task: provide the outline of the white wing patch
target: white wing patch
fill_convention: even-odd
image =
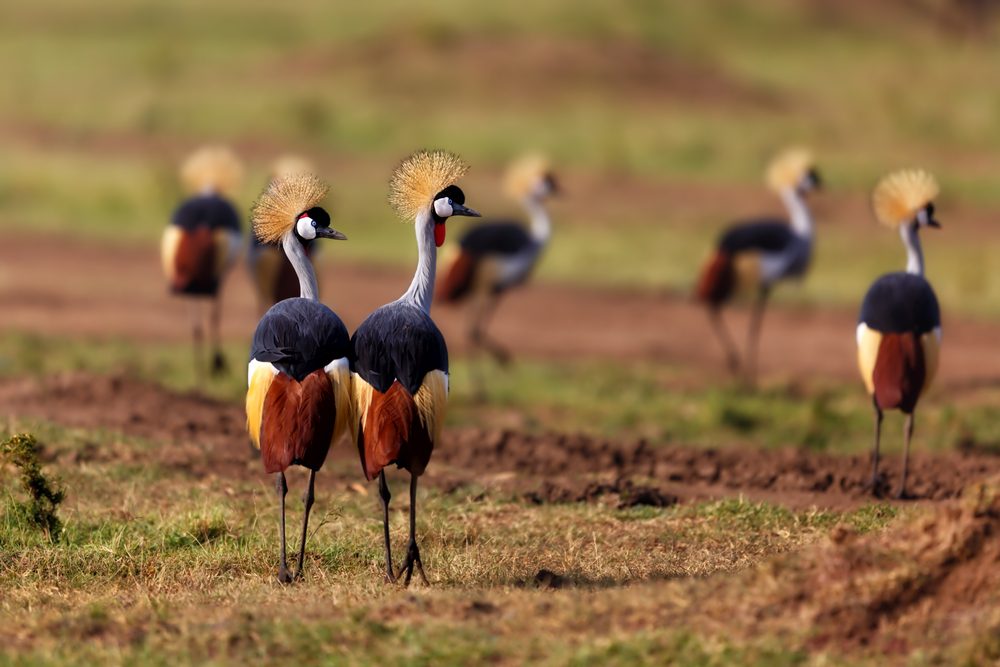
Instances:
[[[248,365],[248,388],[251,383],[253,377],[258,368],[266,368],[270,370],[272,374],[276,376],[279,371],[271,362],[262,362],[252,358]]]

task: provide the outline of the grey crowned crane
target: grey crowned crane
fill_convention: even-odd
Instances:
[[[268,308],[279,301],[299,295],[299,281],[294,268],[281,248],[275,245],[262,243],[251,228],[249,244],[247,252],[247,266],[256,292],[259,311],[262,315]],[[271,172],[271,179],[303,173],[314,173],[314,168],[308,161],[300,157],[288,155],[276,160]],[[314,247],[312,241],[306,240],[302,243],[307,256],[311,261]]]
[[[903,170],[887,175],[874,189],[873,206],[876,217],[882,224],[899,229],[907,254],[907,270],[883,275],[872,284],[863,300],[856,333],[859,368],[874,407],[875,427],[872,457],[871,493],[879,495],[878,474],[880,434],[884,410],[898,409],[905,415],[903,472],[897,497],[905,499],[910,445],[914,427],[914,413],[918,400],[930,385],[937,371],[942,330],[938,301],[930,284],[924,277],[924,261],[918,231],[923,227],[938,228],[933,202],[939,191],[936,181],[927,171]]]
[[[547,160],[540,156],[529,156],[517,161],[509,168],[506,179],[506,191],[524,206],[529,218],[529,227],[518,222],[492,221],[474,226],[461,237],[458,251],[452,260],[437,293],[438,299],[446,303],[455,303],[468,299],[472,300],[470,317],[469,338],[473,347],[480,347],[490,352],[501,364],[509,361],[509,351],[486,335],[485,328],[503,293],[525,282],[538,262],[551,237],[551,221],[544,202],[557,191],[556,181]]]
[[[354,417],[350,373],[351,344],[346,326],[332,310],[318,301],[316,279],[303,245],[316,239],[346,239],[343,234],[329,227],[330,215],[318,205],[326,196],[327,186],[312,174],[298,174],[274,179],[253,206],[252,219],[255,233],[264,243],[280,243],[298,277],[301,296],[280,301],[268,310],[255,329],[250,355],[246,404],[248,430],[252,441],[260,450],[265,472],[274,475],[280,507],[280,541],[279,582],[288,583],[302,574],[309,515],[314,499],[315,473],[322,467],[332,443],[345,433],[353,436]],[[293,577],[287,568],[285,526],[286,470],[294,464],[309,469],[308,485],[303,497],[304,511],[297,569]]]
[[[703,267],[696,289],[696,298],[707,306],[712,327],[725,352],[730,370],[736,372],[740,367],[739,355],[721,317],[721,307],[739,292],[754,292],[756,296],[750,322],[745,362],[743,368],[746,379],[752,383],[755,375],[759,332],[766,303],[772,287],[777,281],[804,276],[809,266],[813,245],[813,219],[806,202],[806,196],[821,184],[810,153],[802,149],[789,149],[778,155],[767,169],[767,183],[780,197],[788,212],[788,219],[766,218],[738,223],[724,232],[708,262]]]
[[[439,442],[448,398],[448,354],[445,339],[429,315],[434,291],[437,249],[445,240],[446,222],[452,215],[479,216],[476,212],[464,206],[465,196],[455,183],[468,169],[460,157],[444,151],[418,151],[401,163],[390,180],[390,202],[401,219],[415,221],[419,261],[411,285],[400,298],[375,310],[362,322],[352,338],[354,356],[352,366],[356,410],[360,420],[357,442],[363,472],[369,481],[378,478],[383,514],[387,582],[394,582],[405,572],[405,585],[410,583],[414,567],[423,581],[427,583],[416,540],[417,481],[428,465],[434,446]],[[383,469],[392,463],[410,473],[409,545],[403,566],[394,575],[391,555],[388,508],[391,495]]]
[[[220,290],[224,278],[238,257],[241,243],[241,231],[238,213],[227,197],[238,188],[242,175],[242,165],[231,151],[222,147],[205,147],[192,154],[181,166],[181,179],[191,195],[176,209],[161,241],[161,260],[170,291],[191,300],[193,342],[196,377],[200,379],[204,371],[202,352],[205,324],[203,301],[209,300],[208,327],[213,351],[212,374],[222,374],[226,368],[220,337],[221,307]]]

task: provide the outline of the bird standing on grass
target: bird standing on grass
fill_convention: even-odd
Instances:
[[[203,300],[209,300],[209,330],[213,352],[212,374],[222,374],[227,367],[221,349],[220,329],[221,313],[220,289],[224,278],[238,257],[241,241],[241,232],[238,212],[226,197],[237,189],[242,175],[242,166],[234,154],[223,147],[206,147],[197,151],[183,163],[180,177],[191,195],[176,210],[161,240],[161,261],[171,292],[191,299],[193,340],[196,377],[200,379],[204,371],[202,348],[204,337],[204,319]]]
[[[318,205],[325,197],[329,188],[312,174],[303,173],[275,178],[256,202],[252,211],[253,230],[264,243],[280,243],[298,277],[301,296],[280,301],[268,310],[255,329],[248,368],[248,387],[246,406],[249,435],[260,451],[266,473],[274,474],[280,505],[280,558],[278,580],[284,584],[294,580],[286,565],[285,498],[288,489],[284,472],[290,465],[300,465],[310,470],[307,488],[303,497],[304,512],[297,568],[293,578],[301,577],[309,514],[313,503],[316,472],[322,467],[332,443],[346,433],[353,435],[354,418],[349,365],[351,345],[346,327],[335,313],[317,300],[316,279],[303,245],[318,238],[345,240],[344,234],[329,227],[330,215]]]
[[[752,383],[755,377],[759,332],[767,299],[773,285],[780,280],[804,275],[810,263],[813,244],[813,219],[806,204],[806,195],[821,184],[810,153],[801,149],[789,149],[777,156],[767,169],[767,180],[771,188],[779,195],[789,214],[789,220],[763,219],[745,222],[731,227],[723,233],[712,256],[704,266],[696,288],[696,297],[708,307],[711,324],[724,349],[730,371],[737,372],[740,367],[739,355],[721,317],[721,307],[738,292],[751,291],[756,293],[749,329],[745,363],[743,369],[746,379]]]
[[[897,409],[905,413],[903,473],[897,497],[905,499],[910,445],[914,426],[914,411],[919,398],[930,385],[937,370],[942,329],[938,302],[931,286],[924,276],[924,262],[919,236],[920,227],[940,227],[934,216],[933,202],[939,191],[936,181],[927,171],[905,170],[887,175],[874,189],[873,204],[876,217],[882,224],[899,229],[907,254],[906,271],[886,274],[873,283],[864,297],[856,333],[859,368],[873,403],[875,418],[871,488],[873,494],[877,495],[880,434],[884,410]]]
[[[294,268],[280,247],[262,243],[251,228],[250,239],[247,255],[247,264],[256,292],[259,311],[262,315],[268,308],[279,301],[299,295],[299,281]],[[272,180],[279,177],[301,173],[310,173],[314,171],[312,165],[304,159],[294,156],[285,156],[278,159],[273,166],[271,176]],[[311,261],[314,247],[312,241],[307,240],[302,243],[307,256]]]
[[[357,441],[363,472],[369,481],[378,477],[383,513],[387,581],[393,582],[406,571],[405,582],[408,586],[414,569],[426,583],[415,534],[417,481],[425,470],[442,430],[448,394],[448,354],[445,340],[429,315],[434,290],[437,248],[444,243],[447,219],[453,215],[478,216],[476,212],[464,206],[464,193],[454,184],[468,169],[458,156],[444,151],[419,151],[408,158],[394,171],[390,183],[390,202],[401,219],[415,221],[419,260],[411,285],[399,299],[375,310],[363,321],[352,338],[354,357],[352,366],[356,408],[360,421]],[[388,510],[390,495],[383,468],[393,463],[411,474],[409,542],[405,563],[394,575],[390,544]]]
[[[497,221],[476,225],[461,237],[457,254],[451,262],[437,293],[438,298],[445,303],[456,303],[466,299],[472,299],[469,336],[472,346],[485,349],[501,363],[509,362],[509,351],[486,335],[485,328],[498,303],[499,297],[508,290],[521,284],[527,279],[538,262],[551,237],[551,222],[544,202],[558,190],[548,161],[539,156],[528,156],[513,164],[507,172],[506,190],[526,208],[530,223],[528,228],[519,222]]]

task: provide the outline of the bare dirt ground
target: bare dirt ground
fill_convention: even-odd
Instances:
[[[189,341],[189,304],[165,293],[156,248],[117,247],[97,242],[6,234],[0,240],[0,306],[7,329],[68,337],[121,338],[156,342]],[[622,290],[592,289],[550,284],[535,284],[506,299],[491,331],[523,357],[548,359],[590,359],[665,362],[691,371],[691,375],[715,382],[722,372],[722,361],[701,308],[683,297]],[[775,307],[767,315],[761,351],[761,371],[801,380],[819,376],[841,379],[855,379],[854,354],[855,313],[843,310]],[[939,386],[954,389],[994,384],[1000,377],[1000,356],[994,354],[997,328],[987,322],[949,317]],[[398,297],[410,280],[405,270],[336,264],[321,267],[321,289],[351,329],[376,306]],[[223,337],[232,340],[247,340],[259,317],[245,269],[237,267],[226,286]],[[438,307],[433,313],[455,353],[464,354],[464,311]],[[734,332],[743,333],[749,313],[737,307],[728,316]]]
[[[847,509],[865,504],[872,498],[864,488],[869,469],[866,456],[835,456],[799,450],[760,450],[749,448],[701,449],[679,445],[652,446],[641,440],[612,440],[580,435],[552,434],[532,436],[514,432],[465,428],[448,430],[425,480],[448,492],[479,492],[521,497],[533,502],[614,502],[621,506],[666,506],[682,501],[741,496],[797,508]],[[196,478],[244,478],[262,474],[258,463],[248,447],[242,405],[212,400],[195,393],[174,393],[153,384],[120,376],[98,376],[76,373],[40,379],[11,379],[0,382],[0,417],[49,420],[66,426],[117,432],[170,446],[157,448],[159,464],[180,469]],[[936,455],[914,454],[909,488],[919,500],[930,502],[955,498],[970,483],[1000,474],[1000,457],[972,450]],[[345,442],[333,448],[328,472],[338,485],[355,486],[364,479],[354,465],[355,453]],[[887,461],[883,468],[879,491],[898,488],[899,461]],[[69,455],[83,459],[102,457],[101,448],[87,448]]]

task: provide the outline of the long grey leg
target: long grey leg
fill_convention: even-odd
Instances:
[[[277,577],[280,583],[289,583],[293,580],[287,568],[286,555],[285,505],[285,499],[288,489],[286,480],[283,471],[276,474],[276,491],[279,497],[280,505],[280,556],[279,571]]]
[[[751,315],[746,356],[747,360],[745,371],[747,380],[751,385],[755,383],[757,367],[757,361],[759,345],[759,336],[770,288],[762,285],[759,290]]]
[[[304,509],[304,513],[299,553],[295,578],[301,577],[304,563],[304,554],[307,535],[307,529],[310,511],[314,503],[314,486],[316,471],[310,470],[308,485],[303,497]]]
[[[384,471],[381,471],[379,477],[379,492],[382,503],[383,511],[384,533],[385,558],[386,570],[385,576],[388,583],[395,583],[396,579],[393,573],[389,524],[389,502],[391,498],[391,494],[385,476]]]
[[[429,585],[423,569],[415,535],[416,529],[416,516],[417,476],[411,474],[410,495],[410,536],[406,559],[396,576],[397,580],[405,570],[404,586],[408,586],[411,580],[412,574],[415,568],[424,585]]]
[[[871,491],[874,496],[878,497],[878,471],[879,459],[880,435],[883,418],[883,412],[873,398],[873,405],[875,417],[874,437],[873,441],[872,460],[872,474],[870,483]]]
[[[500,365],[508,365],[511,359],[511,355],[508,349],[486,333],[486,328],[494,315],[497,309],[499,302],[499,298],[496,294],[488,296],[481,318],[480,325],[480,333],[482,344],[485,348],[494,358]]]
[[[205,370],[204,359],[204,331],[202,319],[202,310],[198,299],[192,299],[190,312],[192,325],[193,351],[194,366],[196,383],[200,385],[203,383]]]
[[[714,305],[709,307],[709,319],[714,332],[722,347],[726,358],[726,363],[728,370],[732,373],[736,373],[740,367],[739,355],[735,345],[726,327],[721,315],[721,311],[720,307]]]
[[[910,450],[910,444],[914,428],[914,415],[911,413],[906,415],[904,427],[904,458],[901,485],[896,497],[899,499],[904,499],[913,497],[907,492],[906,488],[908,473],[908,462]]]
[[[210,306],[210,327],[211,345],[213,350],[212,373],[217,376],[224,375],[227,371],[227,364],[222,352],[220,326],[221,328],[221,297],[217,296],[212,299]]]

